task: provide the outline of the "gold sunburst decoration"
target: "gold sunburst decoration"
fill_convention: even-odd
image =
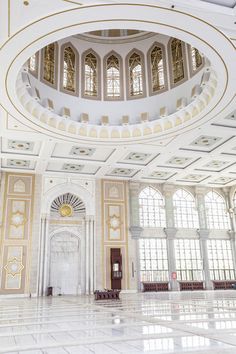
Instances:
[[[67,204],[62,204],[59,209],[59,212],[62,217],[69,217],[73,215],[73,207],[71,205]]]

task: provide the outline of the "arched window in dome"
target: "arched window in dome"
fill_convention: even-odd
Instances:
[[[165,87],[165,82],[164,63],[163,50],[160,46],[156,45],[151,51],[150,54],[150,58],[151,78],[151,93],[155,93],[164,89]]]
[[[57,54],[56,43],[52,43],[48,45],[43,49],[43,80],[44,80],[54,86],[56,83],[56,60]]]
[[[119,57],[114,53],[113,53],[107,57],[105,61],[105,81],[106,79],[105,85],[106,89],[105,96],[108,99],[114,99],[121,98],[122,91],[121,82],[121,62],[120,57]]]
[[[83,59],[84,65],[84,88],[83,93],[84,91],[84,96],[92,98],[98,98],[99,94],[99,64],[97,55],[94,52],[90,51],[84,57],[84,61]]]
[[[207,223],[209,229],[230,229],[229,214],[228,216],[226,205],[224,198],[217,193],[213,191],[211,191],[206,194],[205,199],[205,204]]]
[[[164,200],[161,194],[156,190],[151,187],[145,187],[147,188],[143,189],[139,195],[139,210],[140,222],[140,226],[145,227],[165,227],[166,225],[165,209],[164,204]]]
[[[29,58],[28,63],[28,68],[30,73],[36,77],[38,77],[38,73],[39,57],[39,52],[38,52],[34,54]]]
[[[76,90],[76,56],[75,52],[72,48],[71,46],[66,46],[63,51],[63,89],[70,92],[75,92]]]
[[[133,97],[142,96],[144,95],[144,80],[143,69],[144,71],[143,63],[143,59],[140,53],[139,53],[135,51],[128,57],[129,87],[129,97]]]
[[[203,62],[203,58],[199,51],[199,50],[194,47],[191,46],[190,48],[191,58],[191,63],[192,71],[195,72],[202,66]]]
[[[174,216],[175,222],[175,226],[179,228],[198,228],[199,226],[198,215],[196,207],[194,198],[193,197],[190,193],[183,189],[180,189],[175,192],[173,196]]]
[[[174,38],[172,38],[170,44],[170,51],[172,70],[172,81],[174,85],[181,81],[185,78],[184,57],[184,49],[182,41],[178,39]]]

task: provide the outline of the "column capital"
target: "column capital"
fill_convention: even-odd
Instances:
[[[197,186],[196,185],[195,190],[196,195],[200,195],[203,194],[203,195],[207,193],[207,188],[202,186]]]
[[[46,213],[42,213],[41,215],[41,219],[44,220],[49,220],[50,218],[50,214]]]
[[[92,215],[86,215],[84,219],[86,222],[94,221],[94,216]]]
[[[207,240],[209,237],[210,231],[207,229],[197,229],[197,232],[200,238],[200,239]]]
[[[177,228],[173,227],[167,227],[169,228],[164,228],[164,231],[167,237],[167,239],[174,239],[178,230]]]
[[[171,184],[164,184],[163,187],[163,193],[166,197],[168,194],[173,194],[174,190],[175,190],[175,186]]]
[[[132,226],[129,228],[131,235],[131,237],[134,239],[139,239],[141,237],[143,230],[143,228],[139,226]]]
[[[140,185],[140,183],[138,182],[130,181],[129,184],[129,189],[132,191],[139,191]]]
[[[231,240],[235,240],[236,235],[236,231],[232,230],[228,230],[227,232]]]

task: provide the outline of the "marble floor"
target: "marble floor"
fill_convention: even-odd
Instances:
[[[120,300],[99,301],[95,302],[92,296],[68,297],[10,299],[0,298],[0,353],[29,354],[51,354],[122,353],[129,354],[150,352],[154,353],[229,354],[236,354],[236,291],[226,291],[166,293],[122,294]]]

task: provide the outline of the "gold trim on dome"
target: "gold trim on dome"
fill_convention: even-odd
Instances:
[[[50,34],[55,33],[63,29],[71,27],[78,26],[78,24],[74,25],[68,26],[52,31],[46,35],[42,35],[24,48],[13,60],[8,68],[7,73],[5,80],[5,86],[7,95],[9,100],[15,109],[28,121],[34,124],[33,130],[41,132],[41,130],[46,130],[51,137],[52,133],[50,129],[40,126],[40,130],[37,129],[35,123],[21,112],[21,111],[12,101],[8,92],[7,83],[7,78],[11,67],[16,58],[27,48],[31,46],[34,43]],[[219,33],[235,48],[234,44],[232,42],[224,33],[220,32],[218,28],[210,24],[206,21],[196,16],[194,16],[182,11],[170,9],[155,5],[148,4],[125,4],[126,5],[133,6],[146,7],[165,10],[175,12],[197,20],[208,25]],[[217,107],[224,96],[228,85],[228,73],[226,65],[223,59],[219,53],[215,50],[213,46],[208,43],[202,38],[190,32],[177,27],[178,30],[189,34],[199,39],[206,44],[211,47],[211,49],[217,53],[224,65],[226,72],[227,79],[226,80],[226,84],[223,92],[217,103],[215,105],[207,114],[208,114],[212,111]],[[74,9],[70,9],[58,12],[41,18],[29,24],[21,29],[15,33],[1,46],[0,50],[14,37],[19,33],[23,31],[31,26],[48,18],[56,16],[59,14],[73,11],[79,9],[78,8]],[[124,4],[100,4],[85,6],[82,7],[82,9],[99,7],[114,6],[120,6]],[[57,136],[59,135],[63,139],[68,139],[75,140],[70,136],[66,135],[56,132]],[[121,21],[117,19],[113,20],[88,21],[87,24],[91,23],[95,23],[113,21]],[[234,95],[226,105],[220,111],[221,113],[234,98]],[[142,21],[138,20],[140,22],[149,23],[149,22],[157,24],[157,22],[153,21]],[[172,28],[176,28],[170,25],[163,24],[161,25]],[[83,139],[80,135],[80,140],[88,141],[87,138]],[[137,21],[137,20],[130,20],[129,18],[128,22]],[[183,127],[188,129],[188,131],[193,128],[187,127]],[[0,104],[4,109],[8,112],[4,106]],[[166,133],[161,136],[165,136],[169,133]],[[205,114],[201,119],[202,119],[207,115]],[[137,141],[136,139],[132,139],[132,141]],[[143,139],[144,135],[140,138]],[[83,25],[87,23],[82,23]],[[152,138],[150,136],[149,140]],[[181,131],[181,129],[177,131]],[[14,119],[18,120],[17,118]],[[137,140],[140,141],[140,139]]]
[[[62,217],[71,217],[73,214],[73,207],[71,205],[67,204],[62,204],[59,209],[59,212]]]

